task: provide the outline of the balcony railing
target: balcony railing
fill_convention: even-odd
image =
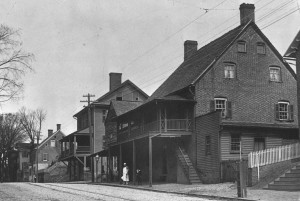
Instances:
[[[149,123],[142,124],[138,126],[132,126],[130,130],[127,128],[123,130],[118,131],[118,135],[117,140],[119,141],[123,141],[127,139],[136,137],[138,136],[147,135],[150,133],[159,133],[159,132],[163,133],[172,132],[182,131],[186,131],[188,132],[192,130],[191,123],[191,119],[168,119],[166,120],[149,122]]]
[[[70,156],[72,156],[76,154],[89,154],[90,152],[90,146],[77,146],[74,154],[74,146],[71,146],[71,147],[65,150],[61,151],[61,153],[60,158],[64,158]]]

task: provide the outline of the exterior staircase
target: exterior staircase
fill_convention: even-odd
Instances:
[[[280,177],[273,182],[269,184],[268,185],[265,189],[271,190],[286,191],[300,191],[300,165],[298,164],[290,170]]]
[[[197,184],[202,183],[191,161],[188,155],[184,149],[179,146],[178,145],[176,152],[177,157],[179,162],[183,169],[186,176],[189,181],[190,184]]]

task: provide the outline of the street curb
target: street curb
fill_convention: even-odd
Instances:
[[[159,190],[155,189],[141,188],[137,188],[132,186],[122,185],[115,184],[103,183],[87,183],[90,185],[99,185],[115,187],[119,187],[133,189],[148,191],[156,192],[161,193],[165,193],[181,195],[193,197],[203,198],[212,199],[226,200],[235,201],[255,201],[257,200],[252,200],[244,198],[238,198],[224,197],[220,196],[206,195],[201,195],[190,193],[173,192],[169,191]]]

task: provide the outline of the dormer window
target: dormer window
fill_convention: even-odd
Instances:
[[[279,82],[281,81],[281,77],[280,68],[278,67],[270,67],[269,69],[270,77],[270,81],[275,82]]]
[[[261,43],[257,43],[257,53],[260,54],[266,54],[265,44],[260,42]]]
[[[234,64],[225,64],[224,70],[224,74],[225,78],[235,78],[236,70],[236,68]]]
[[[244,41],[238,41],[237,45],[238,51],[239,52],[246,53],[246,42]]]

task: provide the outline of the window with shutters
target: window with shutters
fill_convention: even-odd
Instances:
[[[237,46],[238,52],[246,53],[246,42],[244,41],[238,41]]]
[[[211,111],[220,111],[221,113],[221,117],[224,118],[231,118],[232,114],[231,114],[232,112],[231,107],[231,103],[229,100],[228,102],[226,98],[214,98],[214,99],[211,103]]]
[[[205,151],[206,155],[211,155],[211,137],[210,136],[206,136],[205,139]]]
[[[43,153],[43,161],[48,161],[48,153]]]
[[[277,102],[279,103],[275,104],[275,119],[281,121],[294,121],[294,118],[293,105],[290,105],[289,102]]]

